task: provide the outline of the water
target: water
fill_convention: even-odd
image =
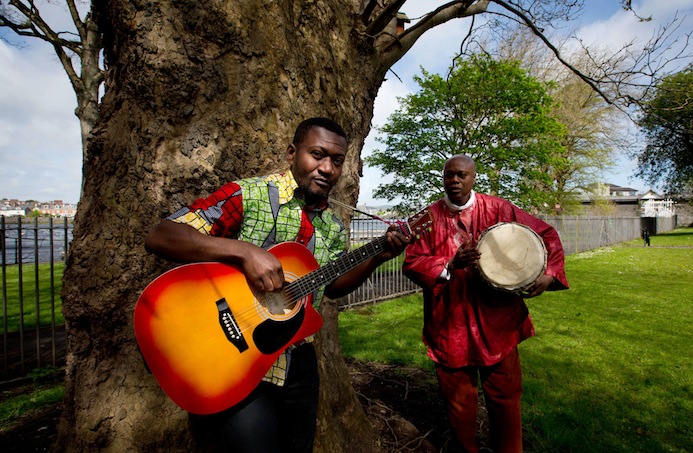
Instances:
[[[352,240],[367,240],[382,236],[386,232],[389,225],[379,220],[368,218],[354,218],[351,223],[351,236]]]
[[[4,230],[0,229],[0,260],[7,265],[18,264],[21,249],[21,260],[22,264],[34,263],[38,255],[38,263],[46,263],[51,261],[51,234],[53,239],[53,261],[64,260],[67,248],[72,238],[72,223],[66,226],[61,222],[52,226],[45,224],[34,225],[33,222],[21,225],[21,234],[19,234],[18,225],[5,223]],[[368,241],[381,236],[385,233],[389,225],[379,220],[368,218],[354,218],[351,224],[351,239],[357,241]],[[67,245],[64,239],[67,231]],[[4,231],[4,241],[1,240]]]

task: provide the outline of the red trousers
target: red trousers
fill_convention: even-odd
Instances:
[[[485,367],[465,367],[457,369],[451,369],[440,366],[436,367],[438,381],[445,401],[449,421],[457,440],[465,452],[479,452],[477,440],[478,384],[480,379],[489,417],[489,437],[493,451],[497,453],[513,453],[522,452],[522,425],[521,406],[522,382],[520,361],[518,352],[516,348],[498,363]]]

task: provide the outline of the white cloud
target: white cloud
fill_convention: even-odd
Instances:
[[[76,100],[66,75],[52,53],[44,46],[11,47],[0,40],[0,124],[0,197],[47,201],[61,199],[67,202],[78,202],[81,184],[81,142],[78,119],[74,114]]]
[[[651,17],[653,21],[642,21],[631,12],[620,9],[610,16],[590,23],[580,28],[577,33],[579,37],[583,39],[586,44],[592,46],[606,47],[616,50],[631,42],[642,45],[652,38],[656,31],[677,17],[680,22],[679,32],[690,32],[693,22],[693,0],[674,0],[665,2],[649,0],[634,3],[634,8],[639,17]]]

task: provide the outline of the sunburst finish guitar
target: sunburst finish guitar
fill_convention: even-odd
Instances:
[[[269,249],[281,262],[287,283],[280,292],[261,293],[249,285],[239,266],[217,263],[196,263],[180,266],[163,274],[148,285],[138,300],[134,311],[134,327],[138,345],[148,367],[166,394],[180,407],[194,414],[211,414],[230,408],[246,397],[258,384],[282,352],[292,344],[318,331],[322,325],[322,318],[312,306],[314,292],[383,250],[386,237],[381,237],[320,268],[310,251],[299,243],[285,242]],[[399,226],[406,235],[416,234],[430,225],[430,217],[426,211]]]

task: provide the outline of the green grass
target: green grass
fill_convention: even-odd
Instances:
[[[50,405],[58,403],[64,399],[64,385],[55,386],[39,387],[30,392],[17,395],[5,400],[0,403],[0,430],[8,427],[23,415],[31,411],[38,410]]]
[[[433,364],[426,356],[426,348],[421,341],[421,334],[423,322],[421,309],[422,305],[421,294],[415,294],[384,303],[341,312],[339,316],[339,335],[345,357],[366,361],[405,365],[412,365],[433,371]]]
[[[8,332],[18,331],[20,326],[19,265],[6,266],[6,284]],[[27,264],[22,266],[22,275],[23,307],[24,315],[23,320],[25,329],[30,329],[36,327],[36,273],[34,264]],[[52,321],[51,304],[50,264],[39,264],[38,269],[39,301],[39,321],[41,326],[50,326]],[[55,322],[59,325],[64,322],[61,309],[62,303],[60,296],[64,266],[64,262],[56,262],[54,266]],[[3,313],[0,311],[0,325],[4,325]]]
[[[655,248],[660,244],[669,247],[692,246],[693,228],[684,228],[652,238],[652,247],[633,247],[638,241],[567,256],[566,269],[571,287],[568,291],[552,292],[527,301],[538,335],[520,344],[520,352],[523,364],[525,445],[530,452],[693,452],[693,279],[693,248]],[[416,295],[357,311],[340,313],[340,334],[345,356],[363,360],[431,367],[430,363],[421,362],[425,351],[421,343],[421,295]]]
[[[0,432],[10,427],[24,415],[30,412],[39,410],[62,401],[64,397],[64,388],[62,384],[63,372],[55,367],[47,367],[33,370],[28,376],[33,382],[29,384],[0,393]]]
[[[654,247],[658,246],[671,247],[693,247],[693,228],[678,228],[678,229],[660,235],[650,236],[650,245]],[[632,244],[634,243],[641,246],[644,244],[642,239],[637,240],[631,241],[627,244]]]

